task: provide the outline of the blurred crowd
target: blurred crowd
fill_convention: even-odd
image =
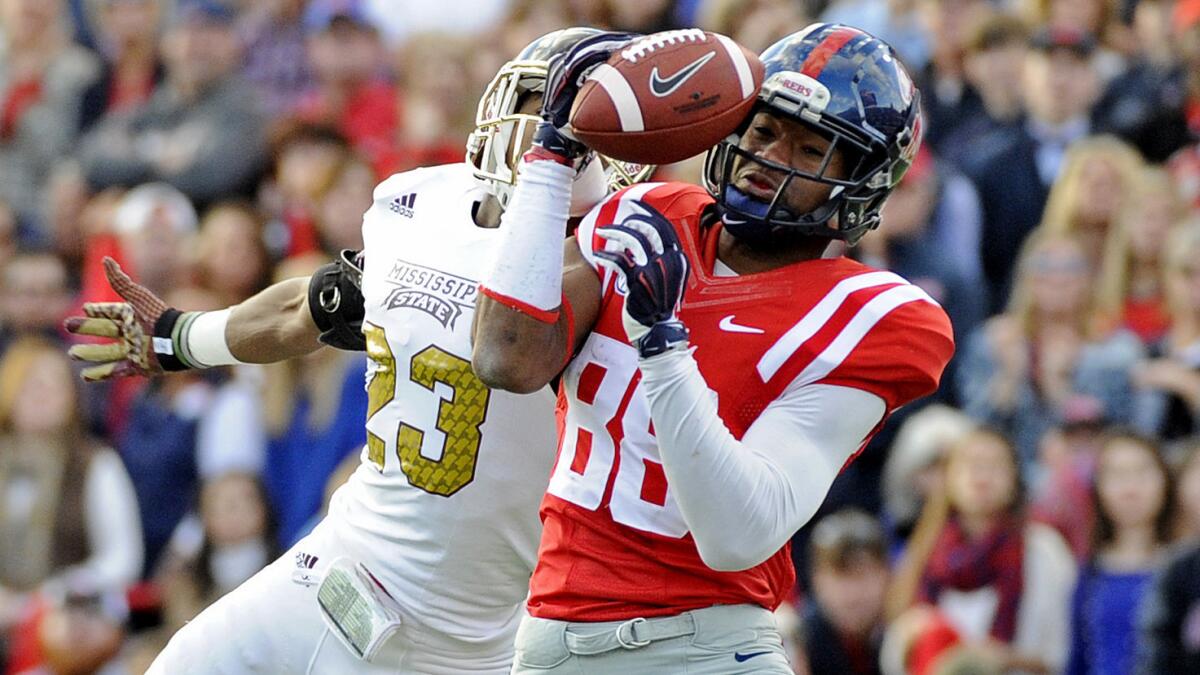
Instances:
[[[345,248],[361,248],[360,218],[378,181],[396,171],[462,160],[479,97],[499,66],[537,36],[572,24],[645,32],[692,25],[728,34],[756,52],[816,19],[854,24],[894,44],[922,91],[925,144],[885,210],[881,229],[846,254],[910,278],[943,304],[953,320],[959,351],[936,396],[898,414],[835,485],[823,511],[793,542],[802,582],[779,616],[791,641],[798,673],[1200,673],[1200,0],[88,0],[0,0],[0,673],[140,673],[172,631],[304,536],[355,463],[365,436],[364,356],[326,349],[300,361],[82,386],[68,357],[61,321],[87,301],[115,301],[100,264],[107,255],[175,307],[201,311],[236,304],[279,279],[307,274]],[[697,182],[700,163],[695,159],[658,170],[658,178]]]

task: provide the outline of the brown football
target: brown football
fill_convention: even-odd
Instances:
[[[753,105],[765,72],[759,57],[725,36],[696,29],[659,32],[640,38],[619,51],[590,74],[576,97],[570,119],[574,135],[594,150],[619,160],[648,164],[669,164],[700,154],[737,129]]]

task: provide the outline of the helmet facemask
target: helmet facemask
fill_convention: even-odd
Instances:
[[[547,73],[547,63],[539,61],[512,61],[505,64],[489,84],[479,102],[477,110],[475,130],[468,136],[466,160],[474,169],[474,174],[497,199],[502,207],[506,209],[516,184],[516,172],[523,149],[515,139],[523,139],[529,129],[541,121],[539,115],[516,112],[525,94],[544,92]]]
[[[829,99],[829,92],[818,81],[796,73],[787,73],[787,77],[764,83],[759,102],[741,129],[710,150],[706,158],[703,176],[704,185],[722,208],[726,228],[735,236],[766,239],[788,235],[813,235],[844,240],[853,245],[868,231],[878,226],[880,207],[908,165],[898,166],[903,158],[891,156],[881,136],[876,138],[832,115],[822,114]],[[830,141],[818,169],[809,171],[767,160],[739,146],[755,114],[764,111],[782,118],[797,120]],[[733,185],[734,173],[746,163],[754,163],[766,173],[781,179],[769,203],[744,194]],[[806,180],[832,187],[826,202],[805,213],[796,213],[787,206],[785,196],[795,180]],[[831,175],[829,169],[837,152],[843,155],[844,178]],[[836,229],[828,223],[835,218]]]
[[[543,61],[512,61],[505,64],[489,84],[478,104],[475,129],[468,138],[466,160],[474,169],[474,174],[505,210],[515,188],[518,168],[523,149],[515,139],[523,139],[529,129],[541,121],[540,115],[516,112],[528,94],[543,94],[549,66]],[[598,154],[608,191],[617,190],[646,180],[656,167],[617,160]],[[580,180],[589,177],[585,167],[580,170]],[[593,201],[604,195],[595,195]]]

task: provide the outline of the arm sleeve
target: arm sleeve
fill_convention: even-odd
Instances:
[[[132,484],[118,456],[110,450],[102,450],[93,456],[85,484],[85,506],[91,556],[80,564],[68,570],[68,574],[85,573],[103,587],[121,589],[137,580],[143,562],[143,548],[141,526],[136,498]]]
[[[880,396],[850,387],[821,384],[788,387],[780,397],[768,405],[739,442],[719,418],[716,401],[689,351],[679,350],[641,361],[641,369],[665,472],[704,563],[720,571],[745,570],[763,562],[780,549],[817,511],[837,475],[884,417],[886,405]]]

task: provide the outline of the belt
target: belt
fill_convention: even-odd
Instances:
[[[690,613],[684,613],[679,615],[649,619],[638,617],[597,632],[585,634],[571,632],[572,628],[587,624],[572,624],[567,630],[564,636],[567,648],[572,653],[578,655],[595,655],[619,649],[632,650],[647,646],[653,642],[695,634],[696,629],[694,620]]]

